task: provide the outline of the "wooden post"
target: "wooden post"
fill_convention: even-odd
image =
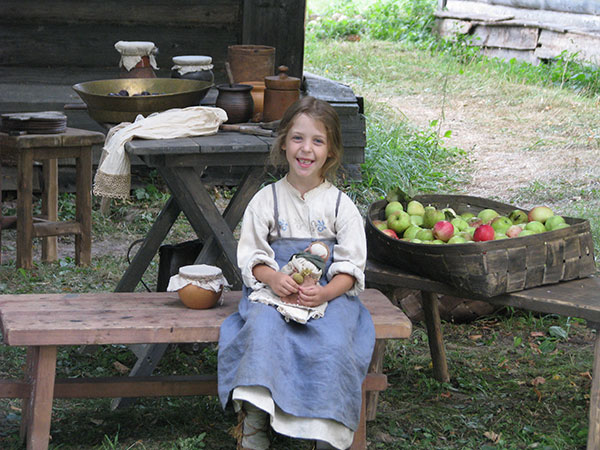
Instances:
[[[91,197],[92,175],[92,167],[91,146],[81,147],[79,155],[76,159],[76,221],[81,225],[81,233],[75,235],[75,256],[76,264],[86,266],[91,265],[92,216]]]
[[[33,192],[32,181],[33,168],[32,149],[21,148],[19,152],[18,161],[18,186],[17,209],[17,253],[16,268],[32,269],[33,265],[33,222],[32,199]]]
[[[422,291],[422,301],[428,336],[429,345],[433,366],[433,374],[435,379],[441,382],[448,382],[450,379],[448,369],[446,356],[441,329],[441,322],[439,312],[437,294],[432,292]]]
[[[596,337],[594,351],[594,360],[592,376],[592,383],[590,397],[589,422],[587,446],[589,450],[600,448],[600,332],[600,324],[595,323],[589,325],[596,330]]]
[[[374,348],[371,362],[368,371],[370,373],[375,373],[380,374],[382,373],[386,344],[387,340],[383,339],[377,339]],[[366,394],[366,420],[369,421],[375,420],[376,416],[379,391],[368,391]]]
[[[366,379],[362,385],[362,393],[361,412],[358,427],[354,434],[354,438],[350,450],[366,450],[367,447],[366,442]]]
[[[43,185],[42,208],[42,214],[50,222],[57,222],[58,218],[58,160],[55,158],[43,160]],[[42,238],[42,261],[52,262],[57,260],[57,236],[47,236]]]

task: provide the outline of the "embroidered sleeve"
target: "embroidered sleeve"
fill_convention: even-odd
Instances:
[[[253,267],[259,264],[265,264],[275,270],[279,270],[279,266],[275,260],[274,252],[268,242],[268,238],[270,230],[273,224],[272,204],[263,190],[258,193],[250,202],[244,214],[238,246],[237,253],[238,265],[241,271],[244,284],[251,289],[256,289],[266,286],[255,278],[252,272]]]
[[[329,280],[335,275],[339,273],[344,273],[353,276],[356,280],[353,287],[348,292],[349,295],[357,295],[365,289],[364,272],[367,257],[366,242],[363,219],[356,207],[349,197],[342,195],[342,199],[336,221],[336,243],[334,247],[333,256],[333,261],[328,271],[327,276]]]

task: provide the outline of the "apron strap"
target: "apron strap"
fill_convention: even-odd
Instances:
[[[342,192],[343,191],[339,190],[336,202],[335,213],[335,218],[337,219],[339,207],[340,205]]]
[[[277,197],[275,183],[271,183],[273,196],[274,206],[274,213],[275,225],[277,232],[278,239],[279,238],[281,238],[281,234],[279,222],[278,207]]]

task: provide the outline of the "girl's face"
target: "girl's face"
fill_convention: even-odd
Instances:
[[[322,168],[326,161],[329,154],[326,129],[322,123],[316,121],[311,117],[305,114],[300,114],[294,121],[286,137],[283,149],[286,153],[286,158],[289,164],[288,181],[303,193],[321,184],[323,179],[322,172]]]

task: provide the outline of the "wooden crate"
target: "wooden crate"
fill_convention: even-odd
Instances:
[[[372,204],[368,213],[366,226],[368,257],[432,279],[447,283],[469,294],[479,297],[489,297],[561,281],[586,277],[596,272],[593,243],[589,222],[582,219],[564,217],[570,227],[529,236],[482,242],[438,245],[422,244],[394,239],[383,233],[374,226],[373,221],[385,219],[384,209],[387,202],[383,200]],[[506,216],[517,207],[486,199],[469,196],[437,195],[422,195],[414,198],[425,205],[432,205],[439,209],[447,207],[453,208],[458,214],[469,212],[476,214],[483,209],[491,208]]]

